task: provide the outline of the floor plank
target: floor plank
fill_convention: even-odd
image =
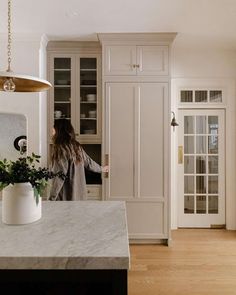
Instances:
[[[131,269],[129,273],[129,295],[183,295],[187,294],[196,295],[232,295],[236,294],[236,231],[230,231],[219,229],[179,229],[172,232],[172,237],[173,241],[170,247],[162,245],[130,245],[131,259]]]

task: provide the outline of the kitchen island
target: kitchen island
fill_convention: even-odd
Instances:
[[[29,225],[11,226],[1,223],[0,228],[1,235],[0,242],[0,283],[1,287],[14,290],[31,291],[35,294],[96,294],[127,294],[127,277],[130,261],[125,204],[124,202],[102,201],[50,202],[45,201],[42,205],[42,218],[38,221]]]

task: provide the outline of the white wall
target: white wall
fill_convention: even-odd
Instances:
[[[9,113],[22,114],[26,116],[27,120],[28,153],[33,152],[42,155],[41,163],[43,166],[46,162],[47,156],[45,153],[46,149],[46,142],[45,138],[46,128],[46,117],[45,96],[38,93],[10,93],[0,92],[0,113]],[[45,42],[41,42],[41,36],[21,35],[13,36],[12,49],[12,71],[19,73],[39,77],[44,71],[45,63],[43,57],[43,47],[46,47]],[[0,38],[1,49],[0,62],[0,69],[6,71],[7,65],[6,36],[1,35]],[[41,56],[39,53],[41,49]]]
[[[218,85],[227,88],[226,116],[226,225],[228,229],[236,229],[236,152],[236,102],[236,96],[235,92],[236,86],[236,49],[231,47],[227,47],[223,44],[212,43],[204,39],[199,38],[195,40],[179,35],[174,42],[172,49],[171,86],[171,109],[176,112],[178,122],[178,107],[177,96],[180,87],[192,87],[201,86],[210,87]],[[178,204],[177,189],[177,144],[177,132],[172,131],[171,139],[172,141],[171,154],[172,158],[171,167],[171,197],[172,203],[171,212],[172,228],[177,228],[178,224],[178,214],[177,208]]]
[[[236,229],[236,189],[235,185],[236,165],[236,161],[235,157],[236,151],[236,123],[234,118],[236,117],[235,96],[236,64],[236,50],[225,44],[219,44],[203,37],[191,37],[186,35],[178,34],[172,48],[172,104],[171,109],[176,111],[177,119],[178,119],[176,96],[177,87],[185,83],[189,83],[191,78],[193,83],[198,83],[201,79],[201,83],[221,83],[225,84],[230,89],[227,98],[227,105],[226,114],[227,118],[226,127],[227,132],[226,135],[227,146],[226,171],[227,175],[226,186],[226,196],[227,200],[226,209],[226,218],[227,228],[232,229]],[[27,117],[28,139],[29,145],[28,149],[29,153],[34,152],[42,155],[42,165],[46,164],[47,154],[46,140],[47,136],[47,110],[46,93],[8,93],[0,92],[0,112],[10,113],[23,114]],[[12,69],[16,72],[37,76],[46,77],[46,45],[47,41],[45,37],[37,36],[13,36],[12,53]],[[172,160],[171,164],[172,170],[172,228],[177,228],[177,223],[176,177],[177,153],[176,138],[177,132],[172,132]],[[7,67],[6,36],[0,36],[1,51],[0,60],[0,69],[4,71]]]
[[[1,160],[5,158],[11,160],[15,160],[21,156],[20,151],[17,150],[14,145],[14,142],[17,137],[26,135],[26,120],[25,116],[21,115],[17,115],[7,114],[0,113],[0,158]]]

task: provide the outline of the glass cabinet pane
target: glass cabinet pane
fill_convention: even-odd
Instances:
[[[181,93],[181,99],[180,97],[181,102],[186,102],[184,103],[189,102],[193,102],[193,91],[186,90],[182,90]]]
[[[207,102],[207,91],[203,90],[196,90],[195,93],[195,102]]]
[[[220,90],[211,90],[210,93],[210,102],[214,103],[215,102],[222,102],[222,91]]]
[[[54,58],[54,119],[66,118],[69,119],[71,118],[71,58]]]
[[[97,134],[97,58],[80,58],[80,134]]]

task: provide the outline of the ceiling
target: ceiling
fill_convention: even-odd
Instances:
[[[193,39],[201,37],[207,40],[215,40],[235,47],[236,43],[236,0],[115,0],[26,0],[12,0],[12,31],[15,33],[36,33],[48,35],[50,39],[87,40],[96,40],[96,32],[179,32],[178,36],[186,36]],[[7,0],[0,0],[0,33],[7,33]]]

